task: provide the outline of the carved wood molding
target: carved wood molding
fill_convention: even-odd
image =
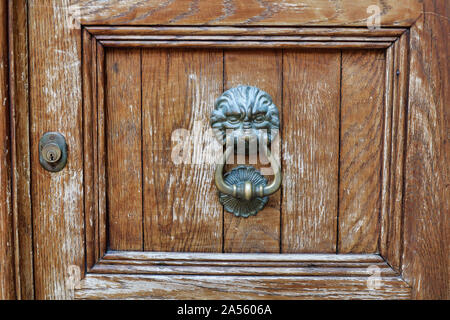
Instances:
[[[390,267],[378,254],[345,254],[341,255],[325,254],[217,254],[128,252],[110,252],[96,265],[83,281],[80,289],[75,292],[75,299],[156,299],[167,296],[176,299],[200,299],[206,297],[213,299],[235,298],[246,299],[272,299],[276,298],[291,299],[409,299],[411,294],[409,286]],[[377,289],[367,287],[374,268],[380,275]]]
[[[297,48],[386,48],[392,45],[406,29],[402,28],[390,28],[373,30],[354,28],[301,28],[247,27],[243,28],[235,27],[172,27],[168,26],[154,27],[129,27],[88,26],[84,28],[101,44],[106,47],[167,48],[173,47],[196,48],[278,48],[282,49]]]
[[[256,282],[260,277],[276,275],[269,268],[287,276],[345,277],[349,277],[358,282],[366,273],[368,259],[381,267],[383,281],[390,281],[395,277],[395,297],[409,296],[409,288],[400,277],[402,232],[402,208],[398,201],[403,198],[403,160],[405,137],[405,120],[408,79],[408,54],[409,34],[407,28],[388,28],[371,31],[357,28],[330,28],[212,27],[191,27],[185,28],[165,26],[151,27],[133,27],[85,26],[82,33],[83,43],[84,148],[85,210],[87,275],[78,294],[80,298],[91,297],[94,291],[100,297],[108,294],[92,287],[93,283],[108,285],[120,274],[127,273],[136,274],[140,286],[145,287],[154,279],[147,279],[141,274],[174,275],[203,275],[252,276]],[[166,47],[223,48],[249,48],[346,48],[369,49],[378,48],[386,50],[385,86],[382,182],[382,209],[380,215],[381,232],[379,245],[383,258],[375,255],[364,255],[363,260],[342,261],[334,255],[324,255],[321,262],[316,266],[312,263],[317,255],[260,255],[258,264],[250,258],[233,261],[233,257],[220,254],[208,254],[206,261],[201,253],[186,254],[190,259],[179,259],[180,253],[153,253],[107,252],[107,215],[105,165],[106,154],[105,145],[105,47],[127,47],[150,48]],[[380,291],[366,297],[380,297]],[[299,287],[309,280],[303,279],[298,283]],[[274,256],[280,262],[273,262]],[[160,260],[154,260],[159,254]],[[386,287],[392,288],[392,283]]]

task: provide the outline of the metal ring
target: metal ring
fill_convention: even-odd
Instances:
[[[251,188],[251,192],[249,195],[249,191],[248,187],[244,189],[246,190],[244,194],[239,194],[238,188],[234,185],[229,185],[224,181],[223,176],[223,169],[227,160],[234,151],[234,146],[232,146],[227,148],[222,158],[222,161],[217,165],[215,173],[215,184],[218,190],[223,193],[231,196],[236,197],[242,198],[248,200],[257,196],[269,196],[275,193],[280,188],[282,177],[279,163],[271,153],[267,147],[261,148],[264,150],[274,172],[274,178],[270,184],[264,187],[259,190],[255,190],[255,188]]]

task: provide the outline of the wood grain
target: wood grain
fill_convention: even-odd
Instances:
[[[264,263],[279,263],[283,264],[296,263],[315,263],[319,262],[323,263],[356,264],[360,263],[377,264],[384,261],[383,258],[376,254],[325,254],[321,253],[307,254],[293,254],[255,253],[200,253],[178,252],[151,252],[129,251],[110,251],[102,258],[105,260],[128,260],[150,262],[150,261],[167,263],[172,262],[178,262],[188,264],[193,263],[230,262],[238,262],[249,263],[253,262]]]
[[[108,218],[107,203],[107,191],[106,168],[107,161],[106,130],[106,94],[105,90],[106,74],[106,67],[105,50],[103,46],[96,41],[95,47],[96,55],[96,64],[97,110],[97,151],[98,149],[97,158],[98,180],[97,178],[98,192],[98,254],[97,258],[99,258],[105,254],[108,248],[107,225]],[[95,143],[93,152],[95,152]]]
[[[384,112],[383,129],[383,145],[381,171],[381,192],[380,215],[380,227],[379,250],[382,251],[385,246],[384,244],[387,240],[384,230],[389,219],[390,211],[391,171],[396,168],[391,167],[392,147],[392,141],[396,138],[392,136],[393,118],[395,81],[394,72],[396,56],[395,45],[393,45],[386,50],[385,57],[386,61],[385,76]]]
[[[8,5],[6,0],[0,1],[0,19],[1,23],[0,28],[0,150],[2,150],[0,157],[0,181],[1,185],[0,192],[0,299],[16,299],[15,282],[14,255],[13,220],[11,201],[11,178],[10,114],[9,92],[8,33]]]
[[[282,161],[283,173],[282,222],[282,252],[336,252],[336,231],[338,183],[339,135],[340,60],[341,56],[340,51],[322,51],[318,50],[298,51],[285,50],[283,60],[283,138],[284,136]]]
[[[13,164],[13,200],[13,207],[15,242],[16,290],[18,299],[33,299],[34,295],[33,264],[33,249],[32,238],[33,228],[31,207],[30,172],[29,120],[28,80],[28,41],[27,18],[27,4],[25,0],[9,1],[10,82],[11,108],[11,144]]]
[[[233,299],[245,300],[256,299],[260,300],[273,299],[372,299],[410,299],[410,288],[398,277],[381,277],[380,282],[380,289],[372,290],[367,287],[367,277],[320,277],[264,276],[260,277],[238,276],[168,276],[92,274],[85,278],[81,289],[76,291],[75,299],[165,299],[169,297],[173,299],[217,299],[224,300]]]
[[[141,115],[142,111],[141,90],[141,49],[110,50],[106,52],[106,133],[107,183],[109,246],[112,250],[143,250],[143,241],[142,168],[141,150],[142,146],[142,132]]]
[[[221,37],[221,39],[236,39],[237,36],[247,38],[258,36],[261,39],[269,40],[275,37],[286,39],[293,38],[307,40],[315,40],[320,39],[324,40],[347,39],[352,39],[357,38],[361,41],[385,41],[390,38],[393,41],[405,32],[407,28],[381,28],[372,30],[365,28],[339,27],[285,27],[281,28],[268,26],[266,27],[224,26],[144,26],[104,26],[86,26],[86,30],[93,35],[99,40],[137,39],[149,36],[155,36],[164,37],[172,39],[177,36],[204,39],[204,37]]]
[[[343,253],[377,252],[378,248],[380,207],[381,203],[381,170],[383,123],[383,110],[385,67],[384,52],[376,50],[372,51],[343,51],[342,58],[340,153],[339,181],[338,252]]]
[[[29,27],[30,81],[31,160],[32,172],[31,178],[34,242],[34,251],[35,299],[59,299],[70,298],[73,293],[73,283],[67,280],[70,275],[69,265],[83,270],[84,254],[83,192],[82,121],[81,50],[81,34],[79,29],[71,29],[67,23],[68,17],[63,8],[69,4],[67,0],[59,1],[59,6],[52,6],[50,1],[29,1]],[[59,131],[65,136],[68,147],[68,162],[63,171],[51,173],[44,170],[39,163],[37,148],[40,137],[47,131]]]
[[[253,276],[257,277],[266,276],[322,276],[333,277],[366,276],[370,275],[370,269],[375,267],[380,276],[399,276],[386,263],[379,265],[363,265],[351,267],[341,267],[337,265],[299,265],[281,266],[281,264],[276,264],[253,266],[227,265],[225,266],[202,265],[190,266],[158,265],[134,264],[129,261],[108,261],[108,264],[102,261],[93,267],[91,273],[110,274],[136,274],[141,275],[145,274],[172,275],[214,275],[229,276],[233,275],[244,276]]]
[[[249,85],[258,87],[271,95],[273,101],[280,111],[280,119],[281,117],[282,95],[282,51],[266,50],[241,50],[237,51],[224,51],[224,91],[239,85]],[[278,192],[270,197],[266,207],[255,216],[244,219],[227,212],[224,213],[224,252],[280,252],[280,193]],[[245,160],[247,165],[252,165],[259,169],[264,168],[268,169],[268,160],[260,155],[256,164],[250,164],[248,155]],[[235,164],[226,166],[227,171],[238,164],[235,156]],[[273,175],[265,176],[269,181],[273,179]]]
[[[448,110],[449,92],[449,70],[448,59],[449,53],[448,38],[450,25],[448,20],[449,4],[445,1],[424,1],[424,14],[411,29],[410,38],[410,67],[408,125],[406,156],[404,217],[404,249],[402,265],[403,275],[413,288],[413,299],[449,299],[449,221],[449,156],[448,152],[449,138]]]
[[[409,72],[408,67],[408,57],[409,33],[404,33],[395,44],[392,48],[394,54],[393,69],[387,67],[390,71],[389,77],[393,78],[392,95],[392,102],[391,129],[389,133],[385,131],[385,135],[390,134],[391,140],[387,148],[390,148],[390,157],[386,158],[388,152],[384,151],[384,158],[387,159],[390,170],[387,183],[387,191],[384,201],[386,201],[381,216],[382,221],[380,233],[380,253],[395,270],[401,270],[401,262],[403,235],[403,192],[404,170],[404,161],[406,134],[406,124],[408,77]]]
[[[90,34],[85,30],[83,30],[83,116],[84,168],[84,197],[85,203],[84,208],[85,212],[86,266],[88,271],[95,263],[96,259],[99,255],[98,248],[98,170],[98,134],[97,129],[98,125],[97,120],[97,81],[96,77],[97,73],[97,57],[96,52],[97,46],[96,42]]]
[[[206,149],[211,137],[205,134],[209,128],[209,115],[215,100],[222,92],[223,56],[221,51],[211,50],[143,50],[143,136],[144,186],[144,227],[145,250],[156,251],[181,251],[222,252],[222,208],[218,200],[214,183],[214,166]],[[180,150],[187,156],[175,161],[173,156],[174,150]],[[180,133],[186,138],[185,144],[173,135],[175,130],[185,130]]]
[[[98,25],[106,24],[117,25],[239,25],[271,25],[286,26],[290,25],[303,26],[337,26],[341,25],[366,27],[372,13],[367,13],[367,8],[371,5],[378,5],[380,10],[380,22],[382,26],[410,26],[420,14],[422,4],[416,0],[406,0],[402,1],[388,0],[384,1],[362,0],[356,2],[351,0],[345,0],[337,2],[330,2],[326,0],[305,0],[301,2],[291,0],[282,2],[272,1],[261,2],[256,0],[251,0],[244,3],[224,1],[200,1],[188,0],[166,1],[149,1],[131,0],[121,1],[81,0],[75,4],[80,6],[80,23],[87,25],[91,24]]]

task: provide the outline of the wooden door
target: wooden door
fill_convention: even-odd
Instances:
[[[14,215],[16,222],[16,289],[21,298],[117,299],[122,298],[167,299],[398,299],[422,297],[445,297],[448,278],[445,235],[448,230],[445,220],[444,181],[427,176],[445,161],[428,148],[435,148],[432,124],[441,123],[444,99],[421,91],[436,89],[428,82],[424,43],[430,42],[419,1],[341,1],[335,4],[321,1],[286,2],[168,1],[49,1],[10,2],[10,27],[13,31],[11,80],[16,90],[11,99],[14,124],[13,163]],[[279,150],[283,185],[257,215],[245,218],[235,216],[220,205],[214,181],[215,164],[209,158],[221,150],[212,146],[209,119],[215,100],[226,90],[241,85],[255,86],[270,94],[280,115]],[[42,134],[55,130],[66,136],[69,162],[61,172],[47,172],[39,163],[38,144]],[[256,165],[260,170],[269,167],[262,157]],[[184,141],[181,160],[176,158],[180,141]],[[430,190],[421,184],[431,183]],[[425,151],[425,158],[416,158]]]

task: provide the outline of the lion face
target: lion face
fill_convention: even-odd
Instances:
[[[225,144],[227,140],[233,141],[236,147],[240,139],[244,139],[247,150],[250,143],[254,142],[270,144],[278,131],[279,127],[279,113],[277,108],[274,104],[270,95],[264,91],[252,86],[238,86],[224,92],[215,102],[215,108],[212,112],[211,117],[211,125],[219,142]]]

